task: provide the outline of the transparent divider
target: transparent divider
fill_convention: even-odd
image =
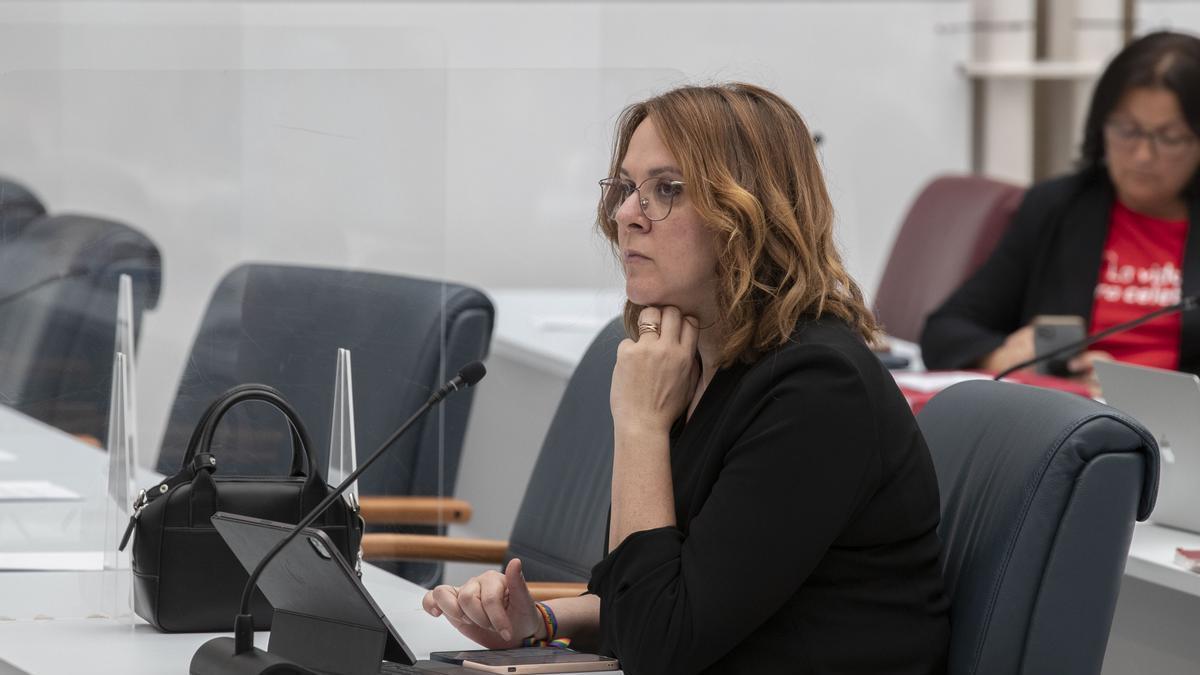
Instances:
[[[131,621],[133,613],[130,555],[129,549],[120,550],[121,541],[133,515],[134,473],[136,454],[136,431],[132,425],[134,404],[130,389],[132,360],[119,350],[114,357],[114,365],[108,440],[106,447],[108,454],[108,485],[105,509],[104,537],[101,543],[102,568],[99,572],[99,606],[88,616]]]
[[[563,322],[583,310],[561,303],[503,304],[507,290],[611,289],[620,283],[617,268],[593,227],[599,180],[607,174],[613,124],[621,108],[680,81],[672,70],[419,68],[364,70],[109,70],[17,71],[0,75],[0,176],[23,184],[45,204],[48,215],[0,244],[0,294],[25,293],[0,309],[0,484],[39,480],[64,492],[34,500],[0,500],[0,584],[27,573],[29,589],[0,605],[0,619],[105,617],[132,622],[125,584],[136,561],[114,552],[137,494],[180,470],[189,438],[206,406],[233,385],[257,381],[280,390],[309,431],[315,468],[332,484],[352,470],[467,361],[485,357],[491,374],[475,389],[455,394],[400,440],[356,483],[354,499],[410,495],[463,497],[476,514],[463,535],[506,538],[557,397],[524,397],[525,375],[493,358],[502,341],[553,350],[557,340],[586,344],[603,318]],[[219,459],[217,475],[286,475],[293,451],[287,427],[276,410],[250,402],[224,417],[208,449]],[[386,563],[386,568],[423,585],[446,578],[441,567]],[[71,573],[54,581],[21,570],[45,570],[54,558]],[[446,522],[416,529],[444,535]],[[605,300],[615,316],[620,302]]]
[[[131,611],[131,548],[116,552],[138,493],[180,470],[188,441],[205,407],[233,385],[257,381],[280,390],[309,431],[314,470],[324,475],[332,460],[353,467],[356,441],[377,444],[404,413],[389,396],[362,403],[365,391],[431,385],[389,361],[425,347],[440,361],[439,338],[399,343],[389,326],[404,326],[412,311],[401,278],[445,280],[446,71],[436,66],[411,69],[323,70],[110,70],[16,71],[0,75],[0,179],[24,186],[45,206],[46,215],[0,237],[0,298],[0,327],[0,595],[0,619],[91,619],[141,623]],[[220,459],[216,475],[287,476],[292,450],[286,423],[263,404],[246,403],[222,419],[209,450]],[[372,372],[351,379],[346,347]],[[354,408],[372,418],[368,434],[354,421]]]
[[[328,481],[333,486],[339,485],[358,467],[355,431],[351,353],[348,349],[339,348],[337,352],[337,367],[333,389],[333,406],[330,430]],[[349,486],[344,494],[345,501],[353,508],[358,508],[358,487],[356,481]]]

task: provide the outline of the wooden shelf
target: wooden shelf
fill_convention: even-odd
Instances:
[[[996,61],[994,62],[967,62],[960,65],[960,69],[969,77],[979,79],[1057,80],[1085,80],[1095,78],[1101,73],[1103,63],[1095,62],[1041,61]]]

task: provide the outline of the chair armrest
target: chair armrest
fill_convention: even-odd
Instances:
[[[470,521],[472,513],[471,504],[461,499],[434,497],[412,496],[364,496],[360,498],[361,514],[367,523],[376,524],[411,525],[463,523]]]
[[[499,564],[503,562],[507,551],[507,542],[494,540],[453,538],[433,535],[381,533],[370,533],[363,536],[362,544],[364,559],[371,560],[449,561]]]
[[[531,596],[536,601],[542,601],[560,598],[579,596],[587,591],[587,584],[583,583],[561,582],[527,582]]]

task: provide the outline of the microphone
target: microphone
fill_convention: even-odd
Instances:
[[[196,674],[258,673],[273,672],[284,660],[255,647],[253,643],[254,631],[250,605],[257,581],[265,568],[280,551],[310,525],[370,466],[417,421],[431,409],[451,394],[474,385],[484,377],[487,371],[481,362],[473,361],[461,368],[457,375],[432,394],[413,415],[395,431],[357,468],[352,472],[323,500],[306,515],[289,533],[266,554],[251,573],[242,593],[239,611],[234,623],[233,650],[229,650],[230,637],[222,637],[209,640],[197,650],[191,663],[190,672]],[[296,672],[309,672],[297,667]]]
[[[79,265],[74,265],[66,271],[40,280],[31,285],[4,296],[0,296],[0,306],[4,305],[21,298],[47,285],[60,281],[89,274],[91,270],[85,266]]]
[[[995,376],[993,380],[1000,380],[1016,371],[1077,352],[1105,338],[1134,328],[1162,316],[1180,312],[1190,311],[1200,305],[1200,294],[1194,294],[1185,297],[1178,303],[1156,310],[1134,319],[1117,325],[1095,334],[1019,363],[1002,371]]]

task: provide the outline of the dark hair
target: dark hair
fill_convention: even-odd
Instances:
[[[1081,168],[1097,170],[1104,166],[1104,127],[1113,110],[1128,91],[1138,87],[1162,87],[1174,93],[1178,101],[1186,123],[1193,133],[1200,137],[1200,39],[1192,35],[1163,31],[1148,34],[1130,43],[1114,57],[1102,74],[1094,90],[1085,126],[1080,159]],[[1189,191],[1197,189],[1195,177]]]

